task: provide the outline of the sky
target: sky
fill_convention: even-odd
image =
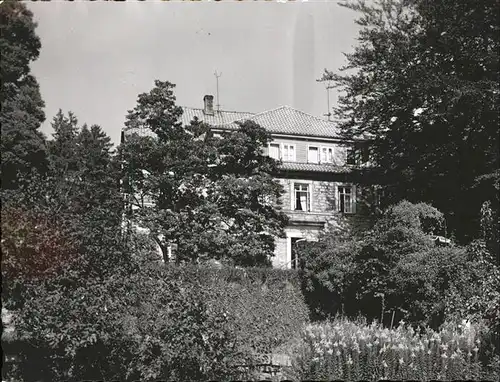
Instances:
[[[279,3],[275,2],[131,2],[31,2],[27,5],[33,12],[42,46],[39,58],[32,65],[32,71],[39,81],[47,118],[41,130],[50,137],[52,133],[50,122],[59,109],[75,113],[80,123],[97,124],[118,144],[127,111],[135,107],[138,94],[150,91],[156,79],[176,84],[175,92],[178,106],[203,107],[203,95],[216,94],[215,70],[219,75],[219,102],[221,110],[242,111],[257,113],[287,105],[319,117],[327,113],[327,95],[324,83],[317,82],[325,68],[336,71],[346,63],[343,53],[351,52],[356,44],[358,27],[354,22],[356,14],[352,11],[339,6],[336,1]],[[330,105],[334,105],[338,95],[336,90],[330,90]]]

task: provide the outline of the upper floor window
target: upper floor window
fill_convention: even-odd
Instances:
[[[355,165],[356,163],[356,151],[355,147],[347,147],[346,150],[346,164],[351,165]]]
[[[310,146],[308,148],[308,163],[318,163],[319,161],[319,151],[318,147]]]
[[[353,188],[352,186],[339,186],[338,189],[338,200],[339,212],[346,213],[353,213],[354,211]]]
[[[326,146],[308,146],[308,163],[334,163],[334,148]]]
[[[294,210],[303,211],[310,211],[311,209],[310,184],[296,183],[294,186]]]
[[[296,160],[295,151],[295,145],[293,144],[282,144],[282,160],[285,161],[294,161]]]
[[[321,147],[321,163],[332,163],[334,162],[333,151],[333,147]]]
[[[269,146],[269,156],[274,159],[279,160],[280,160],[280,144],[276,143],[270,143]]]
[[[281,143],[269,143],[269,156],[277,160],[290,161],[296,161],[296,149],[295,144]]]
[[[369,148],[367,144],[359,143],[358,144],[346,148],[346,158],[345,162],[349,165],[354,165],[369,162]]]

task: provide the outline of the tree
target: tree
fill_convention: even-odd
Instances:
[[[46,172],[47,164],[45,142],[45,136],[38,130],[45,118],[43,110],[44,103],[41,97],[37,81],[30,73],[29,64],[38,57],[41,45],[38,37],[35,33],[36,25],[33,21],[33,16],[23,3],[16,1],[3,2],[0,8],[0,24],[1,28],[0,47],[2,58],[0,65],[1,85],[1,107],[0,118],[2,138],[1,142],[2,162],[2,189],[17,189],[34,170],[41,173]]]
[[[380,0],[369,4],[362,1],[343,4],[349,8],[362,13],[356,23],[362,27],[358,38],[359,44],[352,53],[346,55],[347,64],[339,74],[327,71],[322,79],[331,80],[345,92],[339,99],[339,106],[335,111],[346,137],[362,137],[370,139],[372,160],[378,171],[374,178],[385,184],[386,204],[404,199],[430,202],[445,213],[453,231],[461,241],[469,239],[479,231],[479,213],[481,205],[496,192],[492,185],[498,177],[499,150],[498,125],[499,25],[498,0],[477,1],[465,0],[457,2],[421,0]],[[480,177],[494,180],[474,187]]]
[[[131,135],[120,148],[120,153],[129,196],[136,209],[131,216],[138,224],[149,228],[153,237],[166,253],[168,245],[177,244],[176,261],[196,261],[213,258],[229,260],[240,265],[268,264],[268,258],[273,255],[274,243],[273,236],[281,234],[287,218],[269,202],[278,199],[282,188],[271,176],[277,165],[273,160],[262,155],[261,149],[269,139],[269,135],[260,127],[250,122],[243,123],[238,131],[224,134],[222,139],[213,137],[208,126],[195,119],[189,126],[184,126],[178,121],[183,110],[175,106],[174,85],[167,82],[155,81],[156,86],[150,93],[139,95],[137,107],[128,113],[126,125],[131,128],[148,129],[156,133],[158,139]],[[153,203],[148,204],[143,201],[149,198]]]
[[[66,117],[60,108],[51,124],[52,128],[54,131],[52,141],[48,142],[48,146],[52,167],[52,171],[62,175],[62,174],[69,175],[67,172],[76,171],[78,167],[78,155],[74,155],[77,153],[77,139],[79,132],[78,120],[74,114],[70,111]]]

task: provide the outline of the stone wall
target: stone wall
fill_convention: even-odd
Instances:
[[[294,209],[293,205],[294,191],[294,184],[298,183],[309,184],[312,205],[311,208],[311,212],[325,212],[332,213],[336,212],[336,199],[337,185],[340,185],[344,183],[299,179],[279,179],[284,189],[284,193],[281,198],[281,205],[284,211],[290,211]]]

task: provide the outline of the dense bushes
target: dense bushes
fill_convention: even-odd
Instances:
[[[443,228],[443,218],[439,211],[427,205],[402,202],[389,208],[370,231],[361,236],[355,236],[345,227],[335,227],[322,238],[319,243],[303,245],[302,250],[301,278],[303,287],[316,318],[332,317],[342,312],[351,317],[361,315],[369,319],[377,319],[388,325],[404,320],[415,325],[428,326],[436,329],[449,317],[462,318],[469,315],[463,310],[457,314],[457,309],[474,296],[482,296],[481,288],[490,290],[496,279],[490,275],[496,268],[491,262],[481,261],[469,249],[453,245],[441,247],[434,243],[432,234],[441,233]],[[477,302],[476,306],[487,304],[493,317],[498,306],[490,292],[489,303]],[[491,280],[490,284],[481,286],[479,280]]]
[[[20,303],[21,297],[27,281],[51,278],[58,274],[76,260],[76,245],[61,222],[47,214],[23,208],[18,208],[10,206],[3,206],[1,213],[2,241],[1,245],[2,253],[2,299],[4,304],[10,304],[10,308]]]
[[[258,364],[258,355],[267,354],[290,339],[307,320],[307,307],[302,299],[296,273],[269,269],[239,269],[165,265],[152,264],[140,268],[137,273],[118,272],[114,275],[98,279],[73,279],[69,276],[31,283],[27,288],[24,306],[16,312],[14,322],[16,338],[8,343],[5,349],[9,355],[16,355],[17,363],[7,376],[26,381],[42,380],[49,381],[94,379],[115,380],[223,380],[245,376],[245,371],[240,366]]]
[[[234,371],[232,364],[241,362],[236,346],[236,338],[226,311],[207,304],[204,291],[200,284],[194,281],[187,284],[180,280],[162,277],[164,273],[149,269],[135,274],[113,276],[99,280],[89,280],[66,287],[62,282],[55,282],[32,285],[29,292],[31,297],[17,314],[14,323],[18,337],[17,349],[8,349],[18,354],[19,362],[14,377],[26,381],[43,379],[47,381],[92,379],[139,380],[173,379],[178,380],[199,380],[229,378]]]
[[[330,323],[306,325],[292,351],[292,366],[287,372],[289,378],[296,380],[312,379],[317,380],[344,380],[348,381],[389,379],[394,380],[458,380],[499,379],[496,375],[482,365],[479,358],[482,345],[479,328],[465,321],[458,325],[449,325],[438,331],[431,330],[416,332],[410,327],[400,326],[393,330],[385,329],[375,324],[369,325],[342,320],[336,320]]]
[[[206,304],[218,310],[225,309],[234,328],[240,350],[254,355],[269,354],[276,348],[290,340],[308,319],[308,309],[300,290],[299,280],[295,271],[291,271],[263,268],[253,268],[241,269],[230,267],[219,268],[203,266],[199,267],[194,265],[182,267],[167,266],[162,272],[167,279],[174,278],[181,280],[187,285],[193,282],[199,283],[205,291]]]

